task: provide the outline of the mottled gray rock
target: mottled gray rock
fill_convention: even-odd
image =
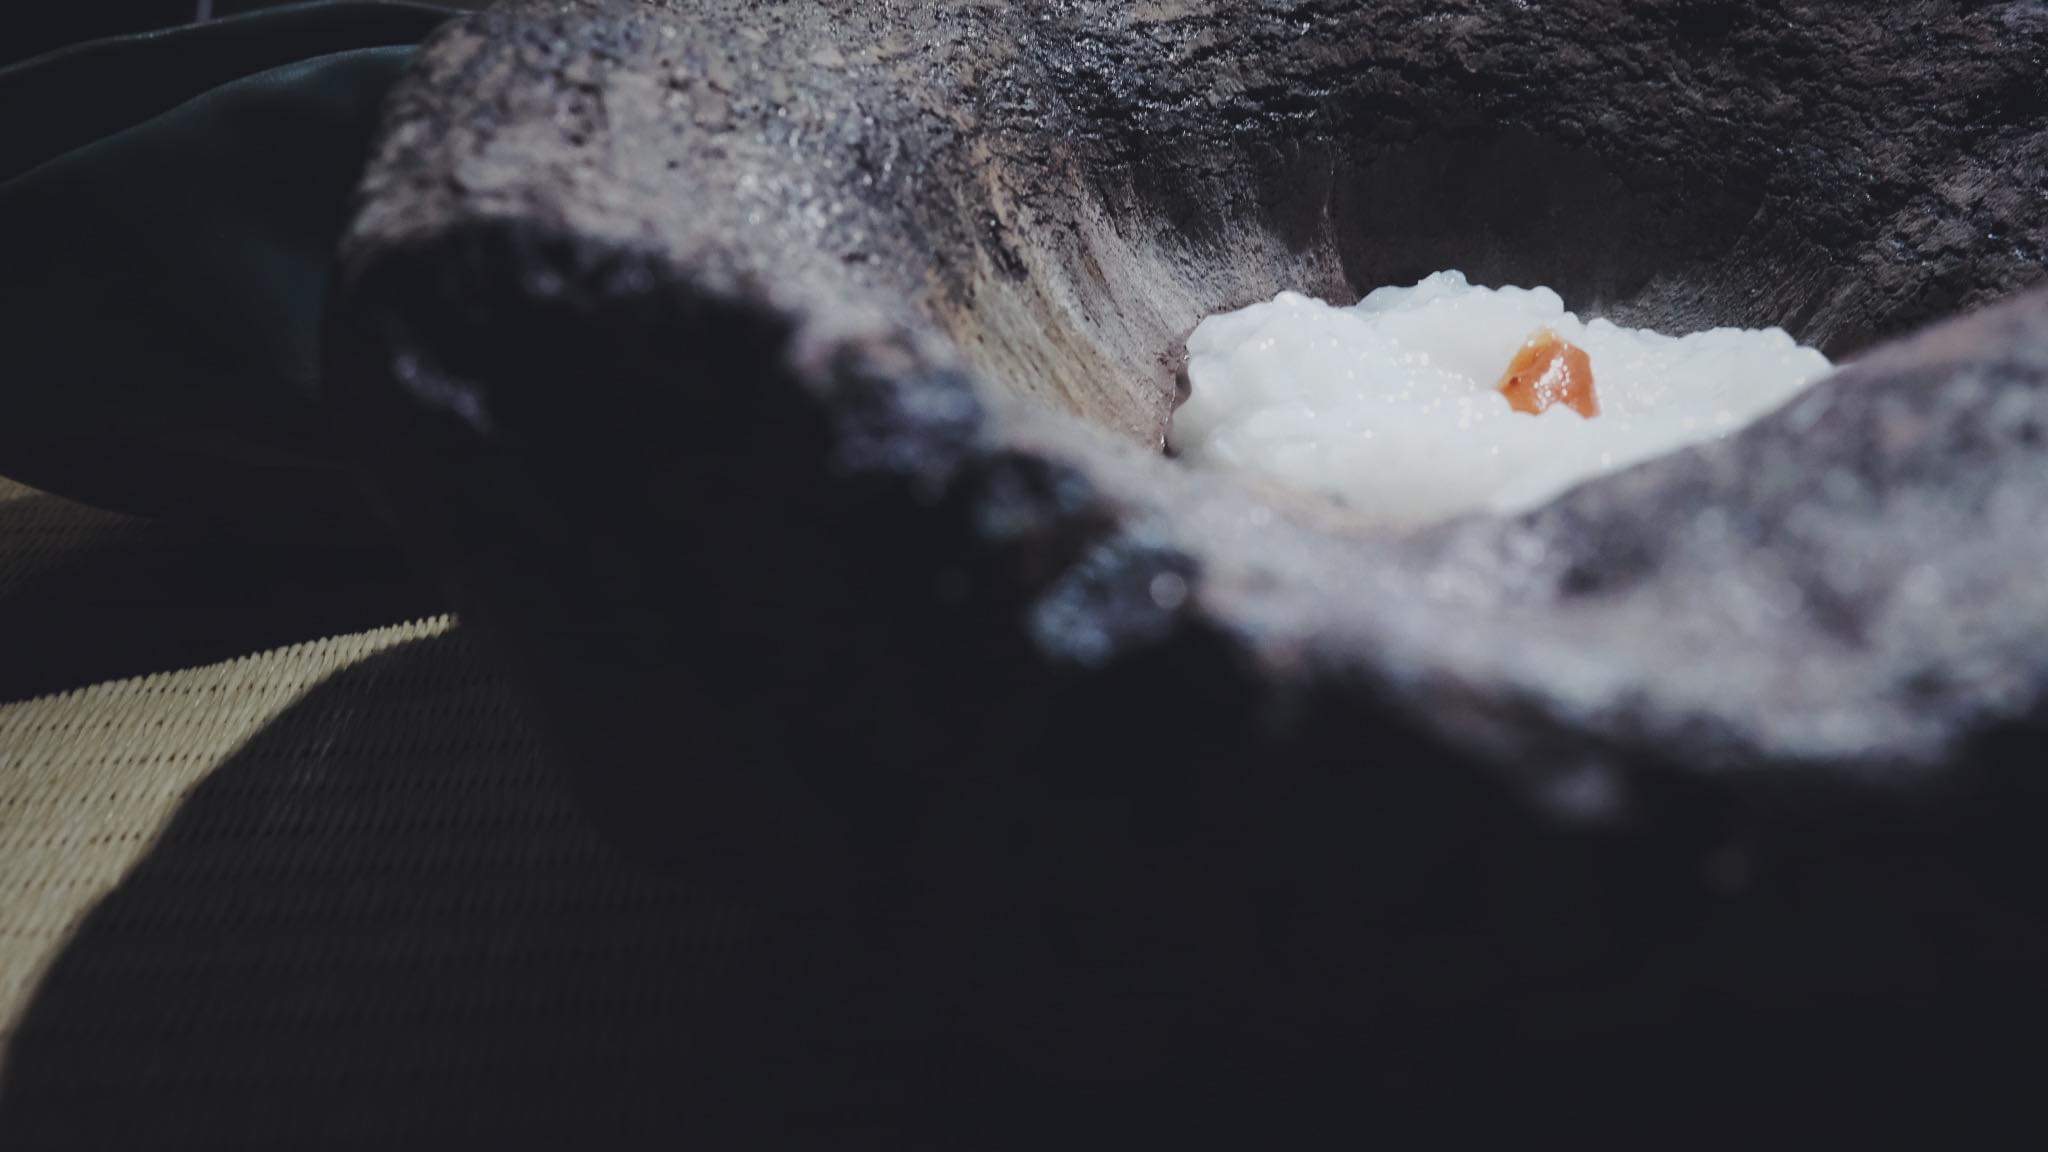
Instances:
[[[511,3],[442,32],[395,98],[346,251],[331,344],[339,401],[395,514],[448,575],[466,614],[518,659],[594,812],[640,848],[807,900],[855,886],[943,1039],[946,1099],[1000,1107],[966,1088],[1010,1065],[1152,1085],[1405,1084],[1378,1104],[1451,1096],[1476,1077],[1558,1107],[1591,1076],[1619,1098],[1670,1100],[1710,1082],[1746,1101],[1998,1074],[1976,1054],[2048,1023],[2037,975],[2048,927],[2032,844],[2048,665],[2048,294],[2037,292],[1881,348],[1926,321],[2008,296],[2039,277],[2048,237],[2048,22],[2038,4],[1681,2],[781,5],[588,1]],[[1453,265],[1484,281],[1545,282],[1613,317],[1667,326],[1780,323],[1854,365],[1739,437],[1584,486],[1535,513],[1396,536],[1365,532],[1335,510],[1184,470],[1158,454],[1184,337],[1201,315],[1294,287],[1338,297]]]

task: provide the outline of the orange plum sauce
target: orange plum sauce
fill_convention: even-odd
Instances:
[[[1584,350],[1562,339],[1548,327],[1533,334],[1517,353],[1497,386],[1515,411],[1536,415],[1559,403],[1564,404],[1584,418],[1596,417],[1600,412],[1589,356]]]

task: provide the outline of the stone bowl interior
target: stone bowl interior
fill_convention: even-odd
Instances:
[[[1930,14],[1821,8],[1799,19],[1759,5],[1674,3],[1617,15],[1599,5],[1552,5],[1549,12],[1478,16],[1454,4],[1413,20],[1371,19],[1372,40],[1326,53],[1290,51],[1299,18],[1237,14],[1228,35],[1178,46],[1230,80],[1210,90],[1132,44],[1108,54],[1057,43],[1059,90],[1088,128],[1046,117],[1005,127],[1022,135],[1014,161],[990,160],[992,196],[968,306],[932,310],[995,387],[1042,400],[1145,443],[1158,444],[1174,401],[1180,343],[1201,317],[1293,289],[1346,305],[1374,288],[1457,267],[1482,284],[1552,285],[1575,312],[1675,333],[1715,326],[1780,326],[1839,361],[1883,340],[1999,297],[2040,276],[2040,83],[2025,74],[2016,6],[1949,16],[1946,47],[1899,68],[1895,40]]]

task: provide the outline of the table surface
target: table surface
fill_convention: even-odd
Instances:
[[[505,681],[447,615],[403,616],[419,599],[355,578],[324,582],[303,557],[270,564],[259,541],[240,546],[92,511],[10,484],[0,486],[0,1094],[0,1147],[359,1146],[477,1138],[520,1144],[549,1135],[664,1131],[701,1118],[675,1100],[676,1085],[715,1083],[803,1094],[859,1081],[829,1046],[773,1043],[778,1000],[830,1034],[832,944],[687,880],[651,875],[620,860],[582,821],[559,775],[544,763]]]

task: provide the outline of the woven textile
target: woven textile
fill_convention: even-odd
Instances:
[[[0,630],[0,660],[18,685],[54,684],[55,691],[0,699],[0,1148],[427,1145],[486,1138],[500,1145],[629,1133],[680,1136],[713,1124],[747,1125],[764,1140],[800,1126],[844,1136],[849,1114],[880,1103],[858,1088],[857,1057],[833,1039],[870,1033],[841,929],[812,917],[773,916],[715,885],[644,873],[616,858],[583,823],[559,777],[544,763],[504,681],[444,615],[290,643],[291,633],[405,599],[348,582],[319,604],[312,583],[282,616],[245,586],[281,565],[256,564],[245,555],[212,577],[236,594],[196,595],[200,617],[139,641],[93,622],[193,615],[174,595],[209,584],[174,530],[98,514],[17,487],[0,488],[0,621],[23,619],[16,600],[35,597],[36,646]],[[75,686],[47,671],[68,628],[67,676],[158,657],[182,634],[208,638],[215,656],[224,633],[288,641],[254,652]],[[117,571],[168,579],[146,612],[93,599],[128,582]],[[270,619],[234,627],[232,603]],[[76,588],[85,603],[65,604],[53,589]]]

